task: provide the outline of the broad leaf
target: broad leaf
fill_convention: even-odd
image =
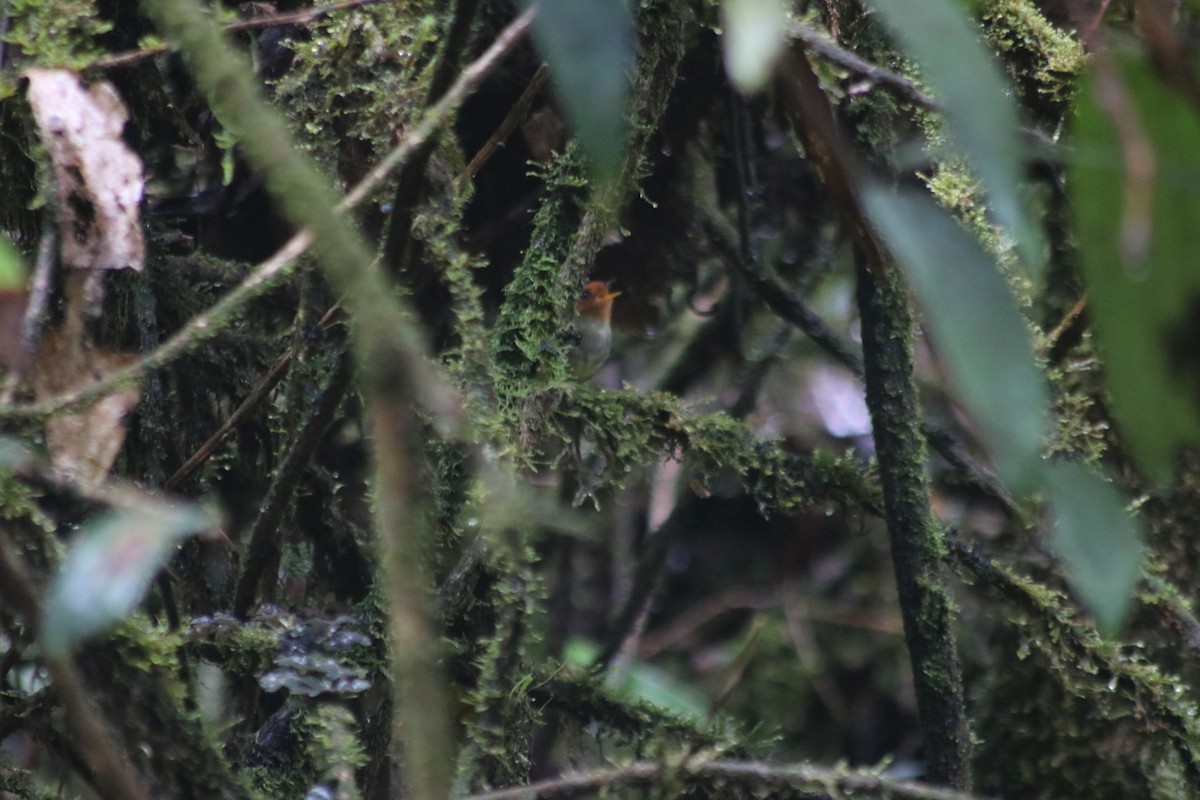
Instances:
[[[524,5],[538,7],[533,29],[535,44],[550,67],[552,84],[565,109],[575,135],[591,159],[594,172],[601,177],[614,172],[626,146],[628,112],[626,106],[634,60],[636,40],[632,16],[625,0],[523,0]]]
[[[84,639],[108,629],[130,613],[141,599],[153,578],[182,540],[213,525],[211,516],[196,506],[182,506],[164,510],[110,512],[91,522],[80,532],[48,589],[41,629],[41,642],[48,657],[61,659],[68,656]]]
[[[993,58],[980,39],[980,33],[955,0],[867,0],[921,69],[923,79],[933,88],[945,116],[950,141],[967,158],[986,189],[989,206],[997,221],[1016,238],[1022,256],[1031,266],[1042,263],[1042,233],[1028,216],[1019,186],[1023,173],[1023,149],[1019,129],[1019,117],[1012,93]]]
[[[1200,445],[1200,268],[1196,260],[1196,234],[1200,213],[1200,121],[1189,104],[1151,74],[1149,64],[1137,63],[1123,68],[1126,97],[1121,122],[1138,132],[1131,146],[1148,149],[1153,172],[1139,177],[1129,173],[1112,119],[1100,106],[1094,80],[1088,80],[1080,92],[1068,186],[1078,221],[1078,241],[1087,284],[1089,304],[1112,399],[1111,406],[1125,442],[1141,469],[1156,482],[1169,481],[1177,449],[1183,444]]]
[[[897,192],[870,184],[863,192],[863,203],[874,226],[895,257],[925,313],[926,327],[967,409],[979,425],[1005,482],[1017,492],[1028,492],[1037,487],[1042,442],[1047,431],[1048,396],[1043,377],[1037,367],[1027,325],[1012,296],[1009,285],[979,243],[925,193],[910,190]]]
[[[1128,609],[1140,572],[1142,553],[1140,527],[1135,519],[1127,513],[1117,492],[1099,477],[1074,464],[1058,463],[1045,466],[1049,503],[1053,520],[1051,541],[1056,554],[1062,562],[1073,590],[1094,615],[1099,631],[1106,636],[1116,636]]]

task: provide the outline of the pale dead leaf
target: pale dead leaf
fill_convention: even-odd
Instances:
[[[46,423],[46,436],[54,471],[62,478],[87,487],[95,487],[106,479],[126,435],[125,416],[136,407],[139,397],[138,387],[131,387],[111,393],[83,411],[57,414]],[[100,379],[136,360],[136,355],[111,352],[83,343],[78,330],[68,326],[45,334],[39,342],[33,372],[34,387],[37,398],[42,400],[73,390]]]
[[[142,163],[120,137],[129,115],[112,85],[101,81],[86,89],[75,72],[57,69],[31,69],[25,74],[29,81],[28,97],[40,136],[52,159],[58,188],[58,211],[63,263],[77,269],[142,269],[146,249],[139,219],[139,207],[144,187]]]

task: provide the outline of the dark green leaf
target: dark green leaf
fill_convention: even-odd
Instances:
[[[137,605],[155,575],[183,539],[214,525],[211,516],[196,506],[180,506],[168,510],[111,512],[91,522],[80,532],[48,589],[42,624],[42,644],[49,658],[65,658],[86,638],[107,629],[129,614]]]
[[[1123,69],[1127,100],[1121,115],[1124,124],[1137,133],[1130,147],[1149,152],[1154,172],[1135,179],[1128,171],[1112,120],[1099,105],[1093,79],[1086,82],[1079,95],[1079,111],[1075,126],[1075,153],[1069,173],[1069,186],[1078,221],[1078,241],[1088,288],[1089,303],[1112,398],[1112,409],[1128,448],[1146,475],[1160,482],[1170,479],[1177,449],[1183,444],[1200,445],[1200,273],[1196,261],[1196,234],[1200,213],[1200,123],[1190,105],[1155,78],[1147,64],[1137,63]]]
[[[1048,393],[1037,367],[1026,323],[992,257],[950,215],[923,192],[896,191],[869,184],[863,194],[864,205],[873,224],[897,260],[924,312],[927,330],[967,409],[979,424],[1005,481],[1020,493],[1036,488],[1042,442],[1047,430]]]
[[[590,158],[595,173],[602,178],[617,169],[626,144],[628,115],[626,104],[634,61],[636,41],[632,17],[625,0],[523,0],[524,5],[538,7],[533,29],[536,46],[551,68],[551,79],[557,95],[565,108],[574,133]]]
[[[1127,513],[1117,492],[1099,477],[1074,464],[1058,463],[1045,466],[1045,472],[1053,524],[1051,541],[1074,591],[1095,617],[1098,628],[1103,635],[1115,636],[1124,620],[1139,576],[1142,551],[1141,537],[1137,521]]]
[[[1040,229],[1029,219],[1019,186],[1023,171],[1023,152],[1017,108],[1010,89],[990,53],[980,39],[979,31],[955,0],[868,0],[906,51],[919,63],[924,80],[933,88],[945,116],[950,141],[966,156],[985,188],[994,218],[1016,238],[1022,256],[1031,265],[1041,264],[1043,250]]]

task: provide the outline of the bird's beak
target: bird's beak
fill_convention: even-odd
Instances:
[[[604,282],[605,292],[605,299],[611,299],[621,295],[621,291],[612,291],[612,287],[616,280],[615,278]]]

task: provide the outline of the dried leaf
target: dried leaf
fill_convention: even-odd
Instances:
[[[46,423],[46,436],[54,470],[61,477],[88,487],[97,485],[106,478],[125,438],[124,417],[137,406],[139,389],[132,387],[117,391],[102,398],[90,407],[79,412],[58,414]],[[137,356],[107,351],[85,344],[78,330],[69,326],[46,333],[39,343],[33,371],[35,393],[40,401],[96,381],[136,360]]]
[[[145,247],[139,220],[139,205],[145,188],[141,160],[122,141],[122,130],[129,116],[114,87],[103,81],[85,89],[76,73],[59,69],[31,69],[25,74],[29,81],[28,97],[41,138],[51,157],[58,187],[60,237],[64,263],[77,269],[142,269]]]

